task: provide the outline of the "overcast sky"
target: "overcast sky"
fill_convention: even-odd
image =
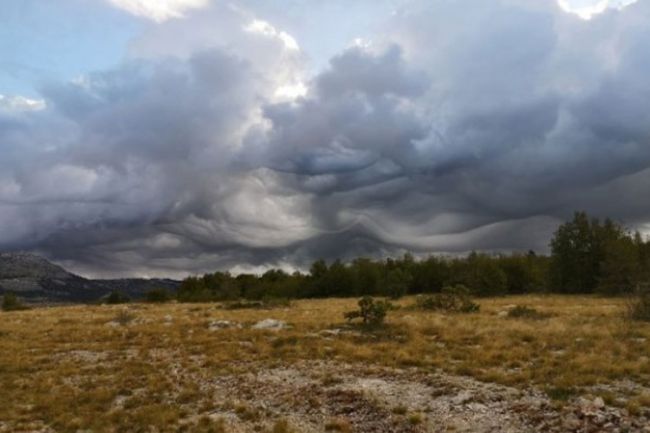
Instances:
[[[456,254],[473,250],[546,252],[554,228],[576,210],[617,219],[630,228],[650,232],[650,0],[105,0],[7,0],[0,3],[0,251],[36,251],[86,276],[180,276],[219,269],[257,272],[271,266],[302,270],[316,258],[379,257],[410,252]]]

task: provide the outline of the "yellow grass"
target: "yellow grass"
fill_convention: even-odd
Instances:
[[[623,320],[625,301],[590,297],[526,296],[480,300],[480,314],[450,315],[412,310],[412,297],[398,302],[404,307],[389,314],[387,328],[376,333],[349,333],[331,337],[318,332],[344,326],[343,313],[357,307],[354,299],[296,301],[288,308],[269,310],[225,310],[214,304],[188,304],[60,307],[0,314],[0,431],[38,430],[47,425],[61,432],[83,428],[95,431],[148,431],[146,426],[158,426],[161,431],[178,431],[176,426],[192,422],[191,431],[220,431],[219,423],[204,419],[192,419],[193,414],[209,412],[211,408],[231,405],[236,416],[252,418],[261,416],[249,407],[238,407],[225,396],[211,395],[202,385],[217,375],[250,369],[252,365],[275,365],[309,358],[395,367],[413,367],[471,376],[481,380],[520,387],[535,386],[560,395],[574,395],[599,384],[614,384],[627,380],[650,387],[650,325]],[[509,319],[502,314],[511,305],[526,305],[553,315],[545,320]],[[622,401],[631,409],[650,406],[650,396],[644,393],[636,395],[616,395],[616,386],[602,396],[609,402]],[[246,326],[268,317],[288,322],[293,328],[280,331],[257,331]],[[209,322],[226,319],[244,325],[243,329],[209,330]]]

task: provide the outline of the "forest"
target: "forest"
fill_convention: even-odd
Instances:
[[[495,296],[531,293],[545,293],[624,295],[646,286],[650,280],[650,240],[644,239],[639,232],[632,232],[613,220],[592,218],[584,212],[576,212],[571,220],[559,225],[550,242],[551,255],[541,255],[531,251],[526,253],[494,254],[474,252],[462,257],[435,255],[416,260],[411,254],[380,260],[358,258],[347,264],[339,260],[329,263],[322,259],[314,262],[307,273],[297,272],[290,274],[278,269],[270,269],[262,275],[242,274],[235,276],[222,271],[185,278],[178,291],[178,300],[184,302],[221,301],[240,299],[259,300],[277,298],[291,299],[308,298],[379,296],[398,298],[405,295],[440,292],[445,287],[463,285],[475,296]]]

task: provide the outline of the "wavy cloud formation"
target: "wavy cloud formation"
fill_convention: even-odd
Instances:
[[[300,269],[315,258],[394,254],[402,251],[458,253],[474,249],[496,250],[533,249],[544,251],[555,224],[577,208],[621,219],[638,228],[650,221],[650,206],[645,199],[650,183],[650,2],[645,1],[583,21],[550,2],[511,0],[476,1],[472,8],[447,0],[405,2],[374,34],[332,58],[327,69],[309,76],[305,54],[278,35],[290,33],[273,26],[274,32],[250,31],[255,14],[227,6],[214,6],[194,16],[157,25],[133,42],[131,59],[114,70],[94,73],[73,82],[52,84],[43,88],[46,110],[0,115],[0,248],[38,250],[78,270],[95,275],[178,275],[235,266],[240,270],[277,266]],[[278,96],[279,87],[304,85],[304,96]]]

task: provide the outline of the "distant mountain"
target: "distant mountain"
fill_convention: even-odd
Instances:
[[[142,298],[150,290],[154,288],[164,288],[174,292],[178,287],[180,282],[168,279],[135,279],[93,280],[84,278],[69,272],[40,256],[28,253],[0,253],[0,294],[10,291],[29,302],[51,303],[58,302],[92,302],[100,299],[115,290],[119,291],[134,299]]]

